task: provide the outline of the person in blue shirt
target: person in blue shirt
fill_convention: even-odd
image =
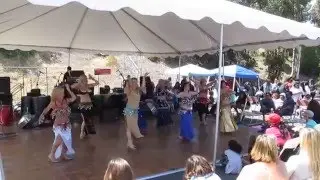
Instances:
[[[313,128],[318,124],[312,119],[314,115],[314,113],[312,111],[308,110],[307,110],[303,112],[303,119],[307,120],[306,121],[306,127],[309,128]]]

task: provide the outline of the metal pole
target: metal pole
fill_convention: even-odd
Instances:
[[[217,89],[218,89],[217,103],[216,110],[216,119],[215,136],[213,158],[213,162],[215,165],[217,153],[218,135],[219,133],[219,128],[220,110],[220,104],[221,86],[221,74],[223,55],[223,35],[224,29],[223,24],[221,24],[220,39],[220,45],[219,60],[219,64],[218,85]]]
[[[180,82],[181,74],[181,54],[179,57],[179,71],[178,78],[178,82]]]
[[[48,69],[46,66],[45,70],[46,78],[46,87],[47,95],[49,95],[48,90]]]
[[[69,49],[68,60],[68,66],[70,66],[71,62],[70,58],[71,59],[70,51]]]
[[[235,88],[236,81],[236,77],[234,77],[233,80],[233,85],[232,90],[236,89]]]
[[[225,67],[225,54],[224,52],[222,56],[223,60],[222,62],[223,70],[223,80],[225,76],[224,69],[225,71],[224,65]]]

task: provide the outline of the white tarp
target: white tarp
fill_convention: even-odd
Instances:
[[[318,45],[320,41],[315,41],[320,35],[320,30],[308,24],[300,23],[249,8],[223,0],[141,0],[78,0],[79,2],[68,0],[1,0],[0,13],[0,47],[10,49],[59,51],[68,50],[102,52],[112,54],[138,54],[148,56],[172,56],[179,55],[211,53],[218,50],[220,38],[220,23],[224,24],[224,38],[223,43],[224,49],[232,48],[236,50],[244,49],[273,48],[280,46],[290,48],[302,44],[309,46]]]
[[[198,66],[193,64],[190,64],[183,66],[179,68],[179,67],[172,69],[167,70],[166,73],[167,74],[178,75],[180,74],[182,76],[189,76],[189,74],[195,74],[206,73],[210,73],[210,71],[209,70]]]

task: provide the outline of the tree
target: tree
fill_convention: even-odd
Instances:
[[[283,17],[291,19],[297,21],[301,22],[305,22],[309,20],[310,16],[311,0],[231,0],[231,1],[250,7]],[[291,75],[295,77],[297,74],[297,70],[300,68],[293,68],[300,65],[300,59],[298,55],[300,52],[299,53],[299,48],[297,48],[293,50],[295,52],[293,57],[292,64],[292,70]],[[278,67],[283,66],[285,62],[282,60],[288,60],[289,58],[288,54],[284,54],[284,56],[280,56],[276,53],[266,53],[269,54],[268,58],[271,59],[275,59],[284,58],[279,61]],[[269,61],[266,57],[265,63],[268,67],[268,68],[276,66],[273,64],[268,64],[268,62],[272,62],[274,61]],[[274,75],[269,74],[269,76],[273,76]],[[276,57],[271,57],[271,56],[275,56]]]

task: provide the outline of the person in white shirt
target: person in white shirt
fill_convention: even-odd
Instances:
[[[292,91],[292,97],[295,103],[302,98],[303,93],[301,89],[299,88],[299,84],[297,83],[295,83],[292,88],[290,88],[291,93]]]
[[[239,174],[242,168],[242,159],[241,157],[242,147],[238,142],[234,140],[230,140],[228,143],[229,148],[226,150],[225,150],[224,154],[227,156],[228,162],[226,165],[225,169],[225,173],[228,174]]]
[[[319,142],[320,137],[320,133],[317,131],[313,129],[307,128],[305,128],[300,131],[300,154],[296,155],[290,157],[286,164],[287,170],[290,176],[289,180],[320,180],[320,141]]]
[[[221,180],[219,176],[218,175],[214,173],[214,169],[212,165],[203,157],[198,155],[193,155],[189,158],[188,158],[186,163],[185,168],[184,180]]]
[[[274,92],[272,96],[272,100],[273,100],[275,106],[275,110],[277,110],[281,108],[282,107],[284,102],[280,97],[279,93],[275,92]]]

